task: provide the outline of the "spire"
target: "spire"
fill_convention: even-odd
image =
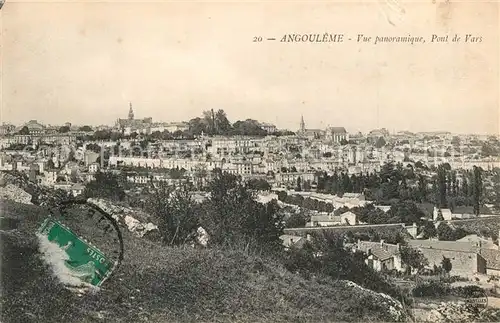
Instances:
[[[133,120],[134,118],[134,114],[131,102],[129,102],[129,109],[128,118],[129,120]]]
[[[301,116],[300,129],[301,131],[305,131],[305,124],[304,119],[302,114]]]

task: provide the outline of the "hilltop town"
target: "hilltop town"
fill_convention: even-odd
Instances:
[[[327,276],[354,282],[364,288],[389,295],[398,301],[409,302],[408,296],[414,297],[413,310],[433,311],[430,320],[466,317],[462,309],[448,314],[449,306],[430,305],[418,297],[436,297],[439,301],[450,296],[466,297],[464,293],[477,288],[488,293],[491,307],[499,307],[497,285],[500,274],[500,140],[494,136],[467,135],[444,132],[426,133],[390,132],[385,129],[376,129],[366,134],[349,132],[343,127],[308,129],[302,116],[295,131],[278,129],[275,125],[248,119],[231,123],[223,111],[205,111],[202,116],[183,122],[153,122],[152,118],[137,119],[131,104],[126,119],[119,119],[111,126],[72,125],[48,126],[32,120],[17,126],[4,124],[0,128],[2,185],[0,195],[9,214],[16,203],[43,205],[48,196],[65,199],[91,198],[103,208],[120,215],[124,229],[133,233],[132,245],[156,233],[155,243],[176,246],[200,244],[199,233],[204,233],[202,246],[223,250],[227,244],[239,246],[244,240],[246,253],[250,246],[265,251],[267,257],[286,257],[285,268],[300,277]],[[394,302],[399,314],[381,317],[401,320],[407,313]],[[353,287],[349,281],[342,289]],[[339,256],[348,263],[341,265]]]

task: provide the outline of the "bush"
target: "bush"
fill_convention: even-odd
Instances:
[[[417,285],[412,291],[412,295],[416,297],[430,297],[443,296],[448,294],[448,289],[446,285],[441,281],[429,280],[431,281],[427,281],[417,284]]]

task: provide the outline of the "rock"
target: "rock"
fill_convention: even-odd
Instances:
[[[24,204],[34,204],[30,201],[32,200],[32,196],[17,186],[12,184],[8,184],[3,187],[0,187],[0,198],[11,200],[15,202],[21,203]]]
[[[208,243],[209,238],[208,234],[204,228],[200,227],[197,230],[197,235],[196,239],[199,245],[206,247]]]
[[[111,215],[117,222],[125,225],[129,231],[133,233],[139,237],[143,237],[146,233],[158,230],[157,225],[149,222],[142,222],[136,218],[138,217],[142,219],[150,218],[148,217],[150,216],[140,211],[134,210],[130,208],[114,205],[110,202],[102,199],[96,199],[92,198],[87,201],[97,206],[103,210]]]
[[[350,287],[353,288],[353,293],[361,293],[360,297],[365,297],[375,304],[377,304],[382,308],[387,310],[388,321],[394,322],[398,322],[405,321],[407,317],[405,309],[399,301],[393,298],[386,294],[373,291],[360,286],[353,282],[344,280],[338,282]],[[368,301],[367,299],[362,301]]]

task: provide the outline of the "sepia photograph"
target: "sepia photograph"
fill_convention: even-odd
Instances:
[[[301,323],[332,322],[500,322],[500,64],[499,2],[495,0],[377,0],[281,1],[0,0],[0,323],[111,322]]]

